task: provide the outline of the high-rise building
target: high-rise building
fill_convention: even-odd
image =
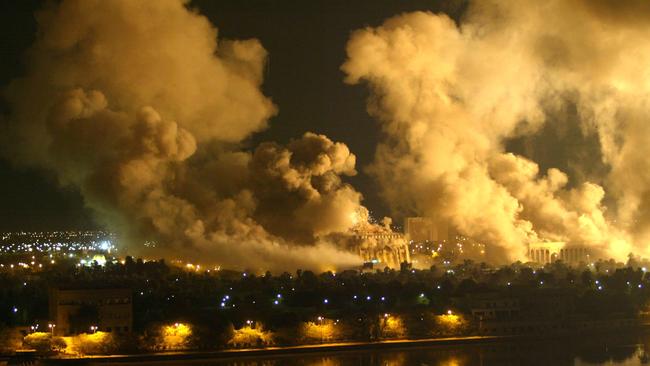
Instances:
[[[407,217],[405,221],[404,229],[406,240],[416,242],[435,242],[448,241],[450,236],[450,231],[448,222],[445,220],[435,219],[427,217]]]

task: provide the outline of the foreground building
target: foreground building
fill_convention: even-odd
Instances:
[[[52,288],[49,294],[49,305],[50,319],[55,323],[54,334],[64,335],[93,332],[97,331],[127,333],[131,332],[133,320],[132,309],[132,289],[82,289]]]
[[[594,319],[581,312],[577,305],[577,295],[568,289],[543,289],[519,288],[501,292],[473,294],[464,299],[471,312],[473,322],[479,335],[495,335],[518,334],[526,335],[565,334],[580,332],[590,333],[594,331],[606,329],[629,329],[638,326],[638,320],[628,314],[620,313],[611,316]]]

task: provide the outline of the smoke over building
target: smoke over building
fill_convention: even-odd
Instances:
[[[385,217],[382,224],[375,223],[365,208],[357,210],[354,216],[355,225],[351,229],[344,233],[333,234],[327,238],[330,241],[338,243],[339,247],[343,248],[350,253],[358,256],[359,261],[355,266],[359,266],[365,263],[372,263],[373,267],[378,268],[383,268],[387,267],[396,269],[400,268],[401,263],[407,262],[411,262],[408,243],[406,239],[402,233],[396,232],[391,228],[392,219]]]
[[[362,231],[354,233],[349,243],[350,250],[357,254],[367,263],[372,263],[379,268],[387,267],[396,269],[400,268],[400,264],[406,262],[410,262],[409,248],[407,242],[402,234],[391,232],[385,232]]]
[[[596,257],[624,260],[629,253],[648,256],[650,232],[650,175],[638,173],[649,170],[648,156],[650,75],[646,66],[650,60],[650,43],[645,36],[650,28],[647,3],[638,1],[591,1],[571,0],[531,1],[509,0],[470,0],[465,14],[458,23],[444,14],[417,12],[398,15],[377,26],[356,30],[347,44],[347,60],[342,66],[348,84],[363,84],[369,89],[368,112],[375,117],[382,132],[373,163],[368,170],[379,183],[382,195],[397,216],[414,212],[421,216],[446,218],[464,236],[476,238],[490,245],[489,260],[502,263],[527,258],[527,245],[545,239],[570,243],[584,243]],[[524,141],[521,151],[512,149],[511,141]],[[564,154],[557,157],[554,146],[563,144]],[[566,137],[568,128],[578,132]]]
[[[319,270],[358,265],[360,258],[325,239],[333,233],[345,233],[353,226],[352,215],[361,208],[362,195],[344,181],[344,177],[356,174],[355,157],[344,143],[331,141],[327,136],[307,132],[285,144],[266,142],[251,148],[244,147],[253,134],[267,128],[269,119],[279,110],[261,90],[268,53],[258,40],[226,40],[219,38],[215,26],[183,0],[132,1],[66,0],[50,4],[36,15],[39,31],[29,52],[25,76],[13,80],[4,90],[12,113],[0,119],[0,152],[14,163],[52,172],[62,186],[78,189],[99,224],[118,234],[127,254],[178,259],[259,271],[304,268]]]
[[[564,242],[539,242],[529,244],[529,248],[528,257],[530,261],[544,265],[552,263],[556,261],[561,261],[567,264],[575,265],[589,262],[591,255],[588,247],[576,245],[568,245]]]
[[[356,157],[346,144],[306,130],[287,143],[269,141],[250,147],[253,135],[267,128],[278,107],[262,90],[268,53],[258,39],[228,40],[219,37],[216,27],[183,0],[132,1],[62,0],[50,4],[37,14],[38,32],[22,74],[3,89],[9,113],[0,118],[0,153],[14,164],[51,172],[62,186],[78,190],[99,224],[119,234],[131,254],[206,260],[225,266],[255,270],[348,267],[371,258],[394,264],[409,257],[402,244],[408,240],[450,240],[450,227],[491,247],[484,259],[500,263],[527,258],[531,253],[527,245],[544,240],[584,244],[593,256],[623,259],[630,253],[650,255],[650,175],[649,144],[650,86],[650,53],[648,9],[644,2],[479,0],[470,1],[459,23],[442,14],[419,12],[398,15],[377,26],[353,31],[347,45],[347,59],[341,67],[347,84],[364,84],[369,88],[368,111],[377,121],[380,132],[374,162],[364,168],[378,183],[382,196],[396,217],[419,215],[406,225],[406,239],[356,216],[363,209],[363,195],[345,180],[357,173]],[[532,141],[544,128],[562,129],[569,124],[593,144],[594,154],[568,149],[565,165],[543,164],[534,155],[509,150],[509,143],[517,139]],[[553,252],[562,258],[564,251],[533,246],[536,260],[550,261]],[[604,168],[593,174],[587,167],[594,164]],[[583,255],[570,250],[567,258]],[[550,145],[542,136],[540,145]]]
[[[448,241],[450,238],[450,228],[447,221],[443,220],[438,220],[427,217],[408,217],[405,219],[404,230],[406,240],[410,242],[437,242]]]

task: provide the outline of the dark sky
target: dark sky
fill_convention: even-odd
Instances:
[[[239,39],[258,38],[269,53],[269,65],[263,91],[279,108],[279,114],[272,119],[268,130],[254,136],[250,145],[267,140],[285,142],[307,131],[322,133],[334,140],[346,143],[357,156],[359,175],[348,180],[366,197],[364,203],[379,217],[389,213],[378,197],[373,181],[363,173],[363,167],[371,162],[378,134],[377,124],[367,115],[365,108],[366,88],[362,86],[350,86],[343,83],[343,74],[339,69],[345,58],[345,46],[351,31],[368,26],[380,25],[386,18],[400,13],[417,10],[443,11],[455,18],[463,11],[459,1],[387,0],[352,1],[348,0],[285,0],[204,0],[191,2],[219,29],[220,37]],[[27,230],[84,229],[94,227],[90,214],[83,206],[83,202],[77,191],[59,188],[52,176],[45,172],[13,167],[6,161],[0,159],[0,231]],[[27,0],[5,1],[0,1],[0,84],[4,84],[22,73],[24,52],[37,35],[33,12],[42,5],[41,1]],[[2,103],[3,114],[8,108]]]

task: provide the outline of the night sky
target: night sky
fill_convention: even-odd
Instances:
[[[388,214],[387,206],[377,196],[375,183],[364,173],[363,167],[372,160],[379,131],[375,121],[366,113],[367,88],[360,85],[350,86],[343,83],[343,74],[339,69],[345,58],[345,46],[351,31],[368,26],[377,26],[385,19],[400,13],[418,10],[443,11],[457,19],[462,10],[461,2],[413,1],[387,1],[383,0],[361,1],[322,0],[314,1],[223,0],[219,1],[193,1],[190,5],[197,8],[218,28],[220,37],[237,39],[258,38],[270,55],[263,90],[279,108],[279,113],[271,120],[269,129],[257,134],[248,142],[252,148],[262,141],[272,140],[284,143],[309,131],[325,134],[335,141],[345,142],[357,157],[358,175],[347,179],[365,196],[364,202],[377,217]],[[95,229],[89,210],[84,209],[81,196],[72,188],[60,188],[51,173],[13,166],[5,160],[0,160],[0,231],[26,230]],[[4,85],[13,78],[21,75],[25,51],[35,38],[36,26],[33,13],[42,5],[42,1],[0,1],[0,84]],[[5,114],[8,108],[3,101],[2,107]]]

